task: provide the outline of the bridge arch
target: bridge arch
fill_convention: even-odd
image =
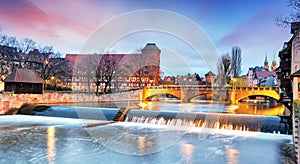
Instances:
[[[154,97],[165,94],[171,95],[179,99],[183,102],[189,102],[201,95],[210,94],[213,96],[219,95],[227,101],[229,101],[234,104],[243,99],[250,96],[257,96],[270,97],[275,99],[279,101],[280,97],[278,93],[278,89],[270,87],[253,87],[231,88],[224,88],[200,86],[187,86],[171,85],[169,86],[153,86],[145,87],[142,94],[142,101],[146,101]]]
[[[257,96],[270,97],[275,99],[278,100],[280,99],[280,95],[274,90],[268,89],[270,90],[249,90],[241,91],[237,91],[234,93],[232,94],[236,94],[234,96],[234,101],[232,102],[238,103],[238,101],[239,101],[250,96]]]
[[[170,94],[166,93],[162,93],[160,94],[153,94],[149,96],[144,98],[146,100],[150,100],[150,102],[153,98],[158,97],[162,95],[170,95],[180,100],[181,98],[177,96],[179,95]]]
[[[170,95],[175,97],[179,99],[181,99],[181,89],[179,88],[173,88],[169,89],[171,88],[159,87],[148,87],[143,90],[143,96],[142,94],[143,100],[148,100],[154,98],[152,97],[157,97],[164,94]]]
[[[198,93],[194,95],[193,95],[190,97],[189,97],[188,101],[191,102],[195,100],[196,98],[204,95],[208,95],[211,94],[212,96],[212,91],[203,91]]]

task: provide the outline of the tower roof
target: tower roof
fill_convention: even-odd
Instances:
[[[267,55],[265,57],[265,61],[263,62],[268,62]]]
[[[276,56],[274,54],[273,64],[275,62],[276,64]]]
[[[204,75],[206,76],[215,76],[215,74],[211,71],[209,71],[209,72]]]
[[[143,51],[147,50],[145,51],[151,51],[156,50],[160,51],[160,50],[156,45],[155,43],[147,43],[147,45],[141,50]]]

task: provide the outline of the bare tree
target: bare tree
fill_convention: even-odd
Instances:
[[[27,54],[28,53],[36,48],[36,42],[30,38],[25,38],[20,41],[19,42],[18,50],[22,52]]]
[[[228,80],[231,70],[231,59],[229,54],[227,53],[225,54],[220,56],[220,58],[218,60],[217,67],[218,71],[218,75],[217,78],[218,76],[219,85],[223,86],[227,84]]]
[[[44,80],[48,80],[52,77],[54,77],[58,80],[62,82],[70,75],[70,69],[68,63],[68,61],[64,58],[63,58],[61,53],[57,52],[58,53],[51,53],[48,59],[48,67],[45,69]]]
[[[0,45],[4,45],[5,39],[6,41],[7,35],[5,33],[4,34],[1,28],[0,31]]]
[[[288,2],[287,6],[290,7],[291,11],[290,9],[289,15],[285,16],[276,16],[275,19],[276,24],[283,27],[289,27],[292,22],[299,22],[300,20],[300,1],[298,0],[288,0]]]
[[[54,52],[53,47],[54,46],[47,46],[49,45],[43,46],[39,45],[38,47],[37,45],[37,49],[42,53],[45,53]],[[57,53],[61,55],[59,52]]]
[[[5,34],[3,35],[1,35],[0,40],[0,44],[3,45],[7,46],[12,47],[18,48],[19,46],[18,39],[17,41],[16,37],[11,37]]]
[[[145,76],[145,66],[146,68],[145,62],[146,58],[145,54],[141,53],[142,52],[142,48],[140,49],[135,50],[140,53],[137,54],[137,59],[136,57],[137,61],[135,62],[139,63],[136,65],[138,65],[137,72],[136,70],[135,74],[137,77],[138,83],[138,87],[140,88],[142,87],[143,79]]]
[[[87,91],[89,92],[93,91],[92,86],[91,84],[96,83],[97,86],[97,84],[95,80],[95,75],[96,71],[99,61],[100,56],[98,54],[95,54],[91,55],[87,55],[83,60],[76,64],[74,74],[75,72],[76,76],[81,76],[86,83],[87,81]]]
[[[50,78],[55,76],[56,80],[62,81],[66,78],[65,77],[69,71],[68,65],[68,61],[64,58],[62,57],[61,53],[54,53],[51,49],[51,51],[41,53],[39,50],[35,49],[34,50],[30,52],[25,60],[29,63],[35,63],[33,67],[32,65],[31,68],[35,69],[40,75],[42,79],[46,81],[52,79]]]
[[[240,47],[236,46],[232,48],[231,61],[231,73],[234,78],[238,77],[241,73],[241,63],[242,59],[241,55],[241,51]]]
[[[119,62],[123,56],[121,56],[113,54],[105,54],[101,56],[97,69],[96,74],[97,82],[104,83],[104,87],[103,92],[106,93],[108,92],[108,88],[111,84],[111,82],[113,78],[113,74],[114,74],[116,69]]]

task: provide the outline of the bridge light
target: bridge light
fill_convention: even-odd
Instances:
[[[140,101],[139,106],[142,107],[142,111],[147,105],[146,103],[141,102]]]

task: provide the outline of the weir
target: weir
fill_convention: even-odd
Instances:
[[[173,126],[181,126],[201,128],[224,129],[232,130],[251,131],[273,133],[288,134],[289,130],[289,126],[286,122],[282,122],[280,117],[276,116],[251,115],[245,114],[229,114],[219,113],[197,112],[168,111],[152,110],[141,110],[138,106],[122,107],[118,110],[117,108],[104,108],[60,106],[39,106],[24,104],[17,113],[21,114],[43,116],[60,117],[93,120],[117,121],[126,122],[132,122],[146,124],[151,124]]]
[[[231,130],[252,131],[272,133],[288,134],[289,129],[288,125],[285,123],[281,123],[280,117],[274,116],[265,116],[243,115],[229,114],[211,113],[189,112],[180,112],[158,111],[140,110],[136,109],[132,109],[127,112],[122,121],[127,122],[131,122],[149,124],[165,125],[174,126],[184,126],[202,128],[225,129]]]
[[[80,119],[95,120],[99,120],[112,121],[116,114],[117,114],[118,110],[117,108],[105,108],[87,107],[67,106],[52,106],[38,105],[24,104],[19,110],[16,114],[30,115],[43,116],[58,117],[71,118]]]

